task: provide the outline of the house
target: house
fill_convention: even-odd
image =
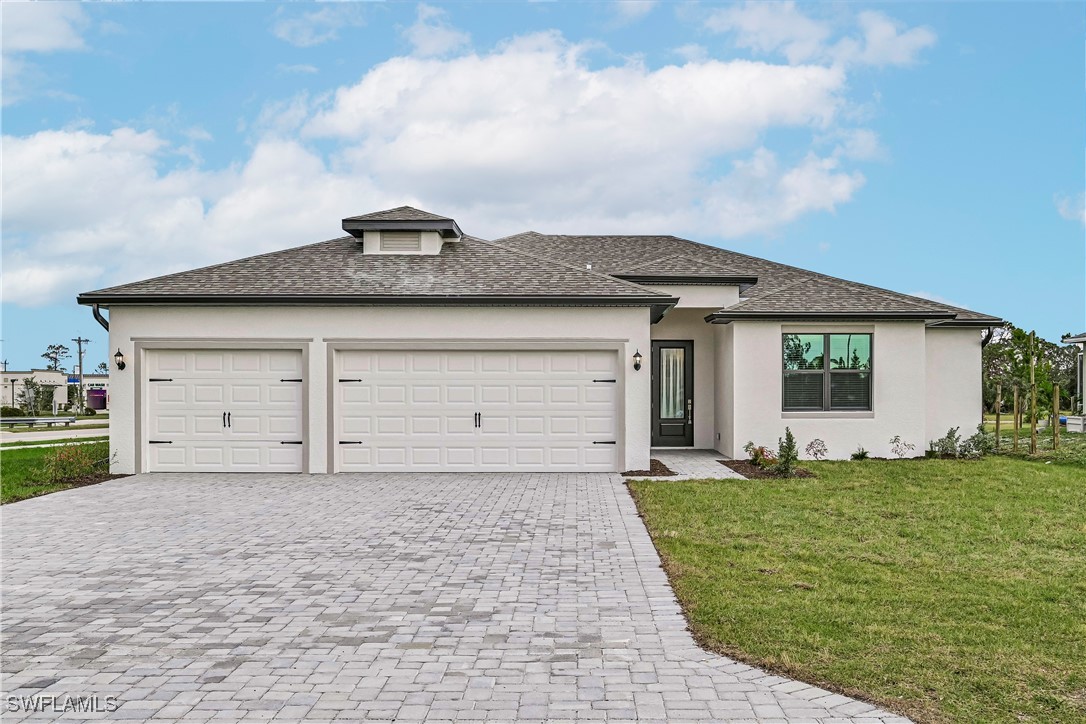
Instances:
[[[55,407],[68,404],[67,375],[64,371],[47,369],[32,369],[25,371],[5,370],[0,373],[0,405],[12,407],[23,407],[27,393],[25,380],[30,379],[40,385],[45,395],[45,399],[39,402],[38,408],[43,413],[51,413]]]
[[[492,241],[466,235],[454,219],[406,207],[343,219],[341,238],[81,294],[78,298],[108,330],[115,360],[111,376],[111,440],[115,471],[616,471],[647,468],[653,446],[717,449],[724,456],[740,456],[747,441],[773,445],[789,425],[802,446],[819,437],[834,458],[845,458],[860,445],[875,455],[889,455],[889,440],[897,434],[920,449],[952,427],[971,428],[981,419],[981,343],[999,318],[808,271],[671,236],[566,236],[528,232]]]

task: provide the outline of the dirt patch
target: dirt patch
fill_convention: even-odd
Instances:
[[[677,475],[660,461],[656,459],[650,459],[650,463],[649,470],[631,471],[620,473],[624,476],[639,477],[639,478],[650,477],[665,477]]]
[[[781,479],[784,477],[771,470],[764,469],[752,463],[748,460],[719,460],[718,462],[749,479]],[[804,468],[796,467],[792,477],[797,478],[812,478],[816,476],[810,471]]]

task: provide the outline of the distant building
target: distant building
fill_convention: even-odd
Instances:
[[[16,371],[6,370],[0,373],[0,405],[19,407],[25,391],[24,380],[28,378],[32,379],[41,385],[52,388],[52,395],[42,406],[42,411],[52,411],[53,403],[64,406],[68,401],[67,389],[68,377],[66,372],[54,370],[35,369],[27,371]]]

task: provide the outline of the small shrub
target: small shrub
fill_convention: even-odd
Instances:
[[[89,416],[93,416],[97,414],[97,411],[92,408],[88,407],[82,411],[82,415]]]
[[[857,450],[851,454],[850,459],[854,461],[858,461],[867,460],[869,457],[869,452],[861,446],[858,446]]]
[[[53,448],[45,455],[35,478],[45,483],[57,483],[99,473],[108,472],[109,460],[108,442],[99,443],[62,445]]]
[[[764,469],[768,469],[777,463],[777,458],[766,446],[755,446],[753,442],[749,442],[744,446],[744,450],[747,454],[752,464]]]
[[[828,449],[823,440],[816,438],[811,441],[805,448],[805,452],[807,456],[817,461],[826,459],[828,456]]]
[[[958,433],[959,427],[954,427],[949,429],[945,436],[932,442],[932,448],[938,456],[943,457],[956,458],[960,455],[961,442],[961,438]]]
[[[0,417],[24,417],[25,413],[19,407],[3,406],[0,409]]]
[[[773,468],[774,472],[783,477],[787,478],[794,477],[795,473],[796,463],[799,457],[798,452],[798,447],[794,435],[791,433],[790,428],[786,427],[785,438],[778,438],[778,448],[777,461]]]
[[[975,459],[980,458],[993,452],[995,447],[994,440],[994,435],[990,435],[985,432],[983,424],[980,424],[974,434],[960,443],[958,450],[958,456],[962,457]]]
[[[900,435],[896,435],[890,439],[891,450],[896,457],[900,459],[905,457],[912,453],[915,448],[913,444],[903,441]]]

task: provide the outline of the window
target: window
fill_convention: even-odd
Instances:
[[[845,334],[783,334],[783,411],[871,410],[872,335],[868,333],[849,333]]]

